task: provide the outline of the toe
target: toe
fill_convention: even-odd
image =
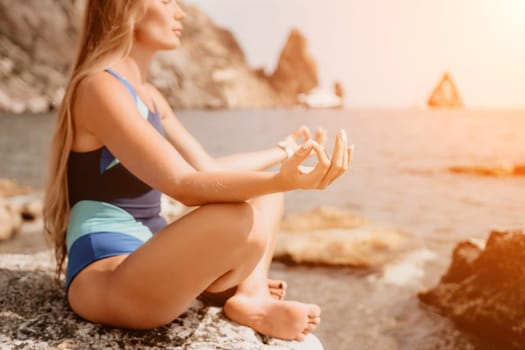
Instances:
[[[269,278],[268,283],[268,284],[270,288],[281,289],[285,290],[287,287],[287,285],[285,281],[281,280],[270,280]]]
[[[294,340],[299,341],[303,341],[306,335],[302,333],[300,334],[298,334],[294,339]]]
[[[303,334],[305,334],[305,335],[313,331],[317,328],[318,324],[313,324],[309,323],[307,327],[303,330]]]
[[[271,290],[270,293],[273,298],[277,300],[283,300],[284,298],[284,293],[280,290]]]
[[[319,325],[321,322],[321,318],[319,317],[315,317],[313,318],[309,318],[308,320],[308,324],[310,324]]]
[[[321,313],[321,309],[318,305],[314,304],[310,304],[309,306],[308,313],[308,317],[311,318],[315,318],[320,317]]]

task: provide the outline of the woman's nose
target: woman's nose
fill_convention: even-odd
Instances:
[[[175,19],[179,21],[181,21],[185,19],[186,18],[186,14],[177,2],[176,4],[175,15]]]

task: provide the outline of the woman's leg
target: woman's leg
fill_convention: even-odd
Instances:
[[[280,338],[301,340],[307,334],[314,330],[320,322],[320,309],[317,305],[275,300],[267,288],[267,279],[275,247],[276,239],[284,209],[284,197],[282,193],[259,197],[250,201],[258,211],[265,226],[264,230],[270,234],[265,251],[265,253],[251,274],[237,286],[236,294],[225,303],[225,312],[228,317],[241,324],[247,325],[264,334],[272,334]]]
[[[204,205],[181,218],[158,233],[131,255],[103,259],[88,266],[72,282],[68,295],[71,306],[79,315],[92,321],[130,328],[144,329],[156,327],[170,322],[186,309],[194,298],[209,287],[217,291],[224,290],[238,285],[248,277],[259,263],[266,251],[269,234],[259,209],[252,203],[238,203],[236,204],[216,204]],[[281,315],[286,321],[284,328],[297,328],[287,326],[308,322],[308,316],[302,312],[291,312]],[[270,330],[264,334],[290,339],[296,338],[294,330],[294,337],[282,336],[282,332],[274,332]]]

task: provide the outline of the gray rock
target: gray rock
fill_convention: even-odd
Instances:
[[[484,248],[470,242],[462,242],[454,249],[452,262],[447,272],[441,279],[440,283],[433,289],[419,294],[420,300],[435,307],[442,313],[456,322],[459,327],[467,330],[492,343],[497,345],[499,349],[525,349],[525,295],[523,291],[525,280],[525,231],[492,231]]]
[[[169,325],[149,331],[136,331],[112,328],[84,321],[73,313],[67,304],[63,287],[55,284],[53,278],[53,265],[50,251],[30,255],[0,255],[0,349],[178,349],[189,349],[194,350],[217,349],[246,350],[254,349],[283,350],[290,349],[319,350],[323,347],[315,336],[310,335],[302,342],[288,342],[261,336],[249,328],[231,322],[224,315],[221,308],[208,306],[199,301],[195,301],[188,310]]]
[[[85,0],[28,0],[24,1],[0,0],[0,111],[42,113],[58,107],[64,92],[69,66],[72,62],[82,14]],[[182,4],[187,14],[182,46],[176,50],[160,53],[152,64],[150,80],[160,89],[174,108],[232,108],[281,106],[291,103],[282,98],[265,78],[256,73],[247,63],[243,53],[231,32],[217,26],[203,13],[194,6]]]

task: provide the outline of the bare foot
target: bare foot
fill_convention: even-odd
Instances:
[[[232,320],[240,324],[248,326],[260,333],[271,337],[289,340],[303,340],[305,336],[314,330],[320,324],[320,307],[314,304],[308,304],[292,301],[285,301],[277,300],[269,296],[256,296],[237,294],[226,301],[224,308],[225,314]]]
[[[235,294],[237,288],[232,288],[220,293],[203,292],[199,297],[199,299],[209,304],[214,305],[221,306],[230,298]],[[285,281],[268,279],[268,292],[270,293],[271,297],[277,300],[283,300],[286,294],[287,285]]]

